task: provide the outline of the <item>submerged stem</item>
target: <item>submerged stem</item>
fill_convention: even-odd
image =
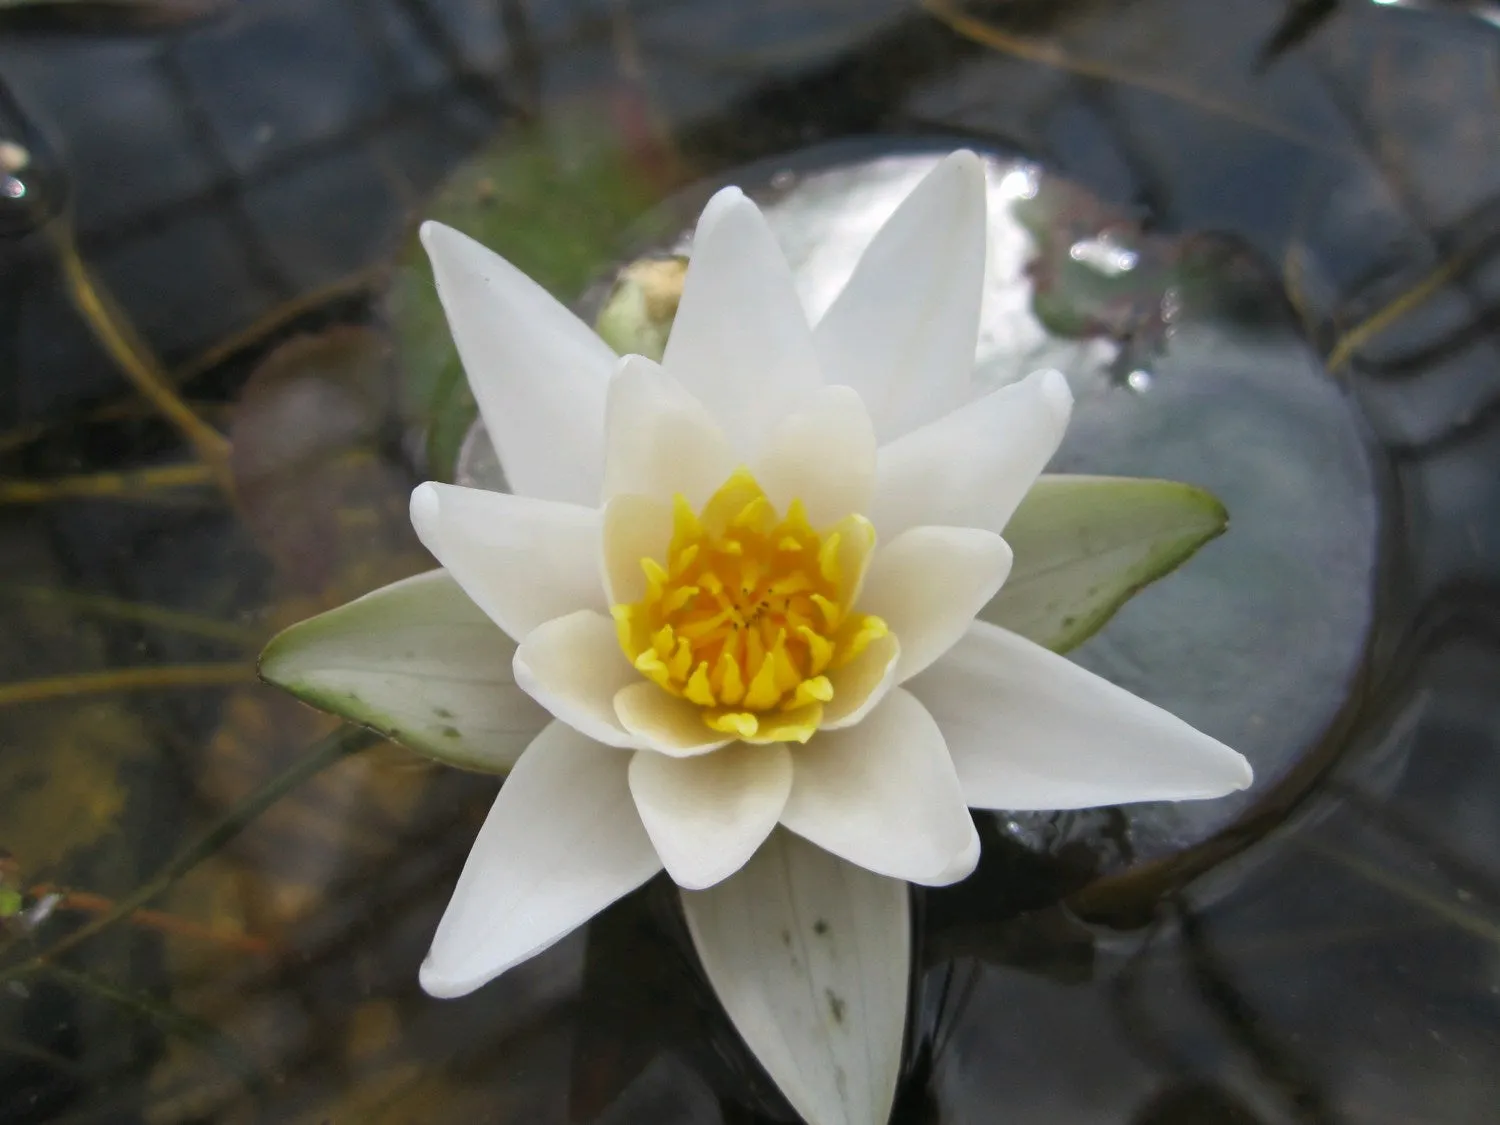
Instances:
[[[48,948],[22,962],[0,970],[0,983],[46,966],[63,953],[131,916],[135,911],[165,891],[205,859],[216,853],[276,802],[308,780],[344,758],[367,749],[381,740],[380,736],[363,728],[343,726],[316,744],[309,753],[223,814],[209,829],[178,852],[156,875],[116,902],[114,908],[59,939]]]

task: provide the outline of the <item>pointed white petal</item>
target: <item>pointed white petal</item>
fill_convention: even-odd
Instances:
[[[612,497],[603,508],[603,576],[606,598],[611,606],[638,602],[645,596],[647,585],[642,563],[647,557],[666,567],[673,528],[673,515],[671,501],[630,494]]]
[[[420,972],[421,985],[431,996],[452,997],[469,993],[510,968],[544,950],[662,869],[630,797],[627,778],[628,756],[592,742],[560,722],[552,722],[533,742],[511,772],[477,837]]]
[[[1227,527],[1228,513],[1213,495],[1192,485],[1169,481],[1123,478],[1043,475],[1025,498],[1004,530],[1017,559],[1005,586],[980,613],[981,618],[1020,634],[1060,653],[1076,646],[1100,629],[1132,595],[1172,571]]]
[[[445,570],[435,570],[381,588],[346,605],[294,625],[273,638],[260,656],[259,675],[315,706],[374,728],[419,752],[460,768],[504,773],[551,717],[515,684],[511,666],[516,644],[469,598]]]
[[[973,153],[961,150],[941,161],[901,204],[867,248],[848,283],[816,327],[815,338],[826,381],[854,386],[865,400],[881,440],[888,441],[942,415],[962,402],[973,371],[986,259],[986,189],[983,165]]]
[[[418,537],[474,601],[512,638],[519,638],[540,623],[577,610],[606,608],[598,567],[601,548],[600,512],[576,505],[430,482],[418,486],[411,496],[411,517]]]
[[[859,601],[859,610],[883,617],[902,647],[895,677],[898,685],[923,671],[958,641],[978,612],[1002,586],[1013,562],[1010,548],[997,533],[965,527],[913,527],[901,533],[874,556]]]
[[[508,262],[460,232],[432,221],[421,227],[421,237],[433,265],[436,285],[471,387],[511,488],[520,495],[587,504],[597,502],[602,467],[604,404],[607,381],[616,361],[614,353],[578,318]]]
[[[714,197],[696,231],[680,305],[663,359],[663,366],[709,409],[742,457],[759,446],[773,423],[821,382],[811,336],[789,268],[763,216],[752,202],[737,193]]]
[[[518,647],[513,663],[516,683],[554,716],[596,741],[615,747],[637,748],[640,742],[618,722],[613,698],[623,688],[642,679],[621,650],[613,620],[593,611],[580,611],[544,623],[525,635]]]
[[[1040,371],[1015,384],[1001,388],[881,448],[878,460],[876,491],[870,514],[879,534],[887,539],[908,527],[925,524],[979,527],[999,533],[1058,447],[1070,417],[1072,397],[1064,376],[1054,371]]]
[[[604,500],[622,494],[634,494],[670,500],[680,492],[697,511],[737,466],[728,441],[706,407],[657,364],[640,356],[624,357],[610,384],[606,410],[606,452],[603,493]]]
[[[648,751],[636,752],[629,769],[630,789],[647,832],[671,877],[684,889],[697,890],[713,886],[740,869],[775,827],[792,785],[791,753],[784,744],[753,746],[741,743],[697,758],[679,759]]]
[[[980,843],[953,765],[937,723],[911,694],[897,688],[858,726],[838,731],[820,731],[808,744],[793,751],[793,786],[781,820],[787,828],[829,851],[876,873],[927,885],[942,885],[967,877],[977,861]]]
[[[1240,754],[1168,713],[1026,639],[983,622],[976,622],[965,637],[926,672],[906,686],[930,711],[942,729],[970,806],[1013,810],[1082,808],[1144,801],[1213,798],[1250,786],[1253,779],[1249,764]]]
[[[906,884],[855,867],[788,833],[776,831],[742,870],[711,889],[681,894],[689,929],[709,980],[737,1030],[796,1111],[809,1125],[884,1125],[890,1114],[899,1070],[910,969],[910,918]]]
[[[624,728],[634,739],[636,745],[661,755],[677,758],[694,757],[716,751],[734,741],[707,727],[700,707],[665,691],[658,685],[637,676],[636,681],[622,688],[614,698],[615,714]]]
[[[872,711],[896,685],[900,663],[901,647],[897,636],[888,634],[871,642],[862,654],[850,662],[827,673],[834,692],[832,700],[825,705],[820,730],[835,730],[856,724]]]
[[[757,479],[778,512],[785,513],[793,500],[801,499],[813,527],[826,527],[853,513],[865,514],[869,508],[875,480],[876,441],[869,417],[858,394],[850,387],[830,386],[815,391],[773,427],[763,450],[753,467]]]

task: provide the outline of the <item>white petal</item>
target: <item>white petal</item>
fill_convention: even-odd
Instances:
[[[811,336],[789,268],[763,216],[752,202],[737,193],[712,199],[696,232],[679,307],[662,365],[703,403],[729,436],[741,457],[758,447],[774,422],[821,382]]]
[[[959,640],[980,609],[998,592],[1010,569],[1013,555],[1003,539],[994,532],[962,527],[911,527],[876,553],[868,571],[857,608],[883,618],[902,646],[895,682],[902,683],[924,670]]]
[[[601,549],[600,516],[598,510],[558,502],[429,482],[416,487],[411,498],[411,517],[418,537],[468,594],[510,637],[519,639],[538,624],[576,610],[606,608],[598,567]]]
[[[436,997],[455,997],[473,991],[509,968],[543,951],[613,902],[651,878],[662,867],[631,801],[627,779],[628,757],[594,743],[559,722],[553,722],[529,746],[503,786],[473,846],[420,973],[421,987]]]
[[[907,886],[849,864],[786,832],[776,832],[740,872],[709,890],[681,894],[689,929],[709,980],[737,1030],[795,1110],[809,1125],[883,1125],[889,1118],[899,1071],[910,968],[910,921]]]
[[[949,653],[908,686],[940,723],[970,806],[1013,810],[1082,808],[1144,801],[1213,798],[1248,787],[1253,779],[1249,763],[1238,753],[1166,712],[1028,640],[979,621]]]
[[[879,534],[887,539],[908,527],[925,524],[979,527],[999,533],[1057,449],[1071,414],[1072,395],[1063,376],[1055,371],[1040,371],[1015,384],[1001,388],[879,449],[876,490],[870,516]]]
[[[603,509],[603,579],[607,601],[611,606],[638,602],[645,596],[647,584],[641,562],[648,557],[666,567],[673,528],[673,513],[670,501],[623,493],[610,499]]]
[[[960,880],[972,872],[979,855],[979,840],[956,773],[937,723],[911,694],[897,688],[859,726],[835,732],[823,731],[793,753],[793,786],[781,820],[786,827],[823,848],[876,873],[927,885],[942,885]]]
[[[869,643],[864,652],[847,664],[827,672],[834,693],[832,700],[825,705],[820,730],[835,730],[856,724],[872,711],[896,685],[900,661],[901,649],[898,637],[888,634]]]
[[[507,261],[460,232],[432,221],[422,225],[421,238],[432,262],[437,288],[471,387],[511,488],[520,495],[588,504],[597,502],[602,467],[604,406],[607,381],[616,361],[614,353],[578,318]]]
[[[667,692],[655,683],[637,677],[637,681],[622,688],[614,698],[615,713],[623,728],[630,733],[636,745],[661,755],[684,758],[707,754],[727,745],[733,740],[709,728],[703,720],[701,707]]]
[[[758,481],[778,512],[785,513],[793,499],[801,499],[813,527],[826,527],[853,513],[867,513],[875,484],[876,442],[870,419],[858,394],[849,387],[829,386],[814,392],[774,426],[753,469]]]
[[[581,611],[549,621],[527,633],[519,645],[513,663],[516,683],[557,718],[597,741],[616,747],[638,748],[640,742],[626,731],[616,716],[614,697],[624,687],[642,679],[621,650],[613,620],[593,611]]]
[[[864,398],[881,439],[886,442],[945,413],[963,401],[972,375],[984,281],[987,235],[985,174],[976,155],[962,150],[943,159],[904,200],[867,248],[845,288],[815,328],[815,338],[826,381],[853,386]]]
[[[645,827],[670,876],[684,889],[697,890],[714,885],[740,869],[775,827],[792,785],[791,754],[784,744],[753,746],[741,743],[700,757],[683,760],[644,750],[633,756],[629,771],[630,789]]]
[[[636,494],[669,500],[682,492],[696,511],[728,477],[737,465],[728,442],[706,407],[654,362],[641,356],[624,357],[610,384],[606,413],[606,452],[603,493],[604,500],[620,494]]]
[[[1077,646],[1102,627],[1125,602],[1145,586],[1169,573],[1226,528],[1228,517],[1223,505],[1211,493],[1184,483],[1159,480],[1043,474],[1006,525],[1005,536],[1017,559],[1004,587],[979,614],[980,618],[1029,638],[1059,653]]]
[[[259,675],[311,704],[376,729],[415,750],[461,768],[505,772],[552,717],[515,684],[511,664],[517,645],[469,598],[445,570],[436,570],[392,584],[285,630],[269,643],[260,658]]]

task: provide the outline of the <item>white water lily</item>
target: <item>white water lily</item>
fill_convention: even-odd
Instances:
[[[980,847],[969,809],[1042,810],[1219,796],[1250,784],[1251,768],[1236,752],[1020,634],[978,619],[1013,567],[1003,531],[1059,444],[1073,401],[1063,377],[1047,371],[974,400],[970,390],[985,253],[984,167],[963,151],[942,161],[883,226],[830,311],[810,327],[781,252],[757,207],[734,188],[714,195],[699,221],[678,313],[661,362],[615,354],[569,311],[503,260],[458,232],[429,222],[422,232],[457,346],[513,494],[426,483],[412,495],[412,521],[444,570],[396,584],[302,627],[268,649],[262,671],[307,698],[463,764],[512,769],[476,841],[420,974],[434,996],[461,996],[542,951],[663,869],[676,881],[702,963],[732,1020],[796,1110],[814,1125],[879,1125],[889,1114],[900,1056],[909,972],[908,883],[948,885],[973,871]]]

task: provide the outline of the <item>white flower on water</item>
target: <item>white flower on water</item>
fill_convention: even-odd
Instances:
[[[1013,554],[1002,533],[1059,444],[1073,402],[1064,378],[1048,371],[974,400],[970,388],[985,257],[984,169],[970,152],[941,162],[881,229],[831,309],[810,327],[782,255],[758,208],[734,188],[713,197],[698,224],[679,308],[662,361],[617,356],[564,307],[503,260],[458,232],[430,223],[422,231],[453,334],[513,494],[426,483],[412,495],[412,521],[444,569],[388,588],[341,610],[403,639],[341,669],[308,671],[317,633],[267,658],[268,676],[327,706],[433,745],[443,717],[456,761],[513,768],[480,832],[420,974],[434,996],[461,996],[548,947],[663,869],[676,881],[702,962],[732,1020],[796,1109],[815,1125],[878,1125],[888,1115],[900,1053],[910,955],[906,884],[948,885],[973,871],[980,847],[969,809],[1045,810],[1218,796],[1249,785],[1252,771],[1240,754],[1019,634],[975,619],[1008,578]]]

